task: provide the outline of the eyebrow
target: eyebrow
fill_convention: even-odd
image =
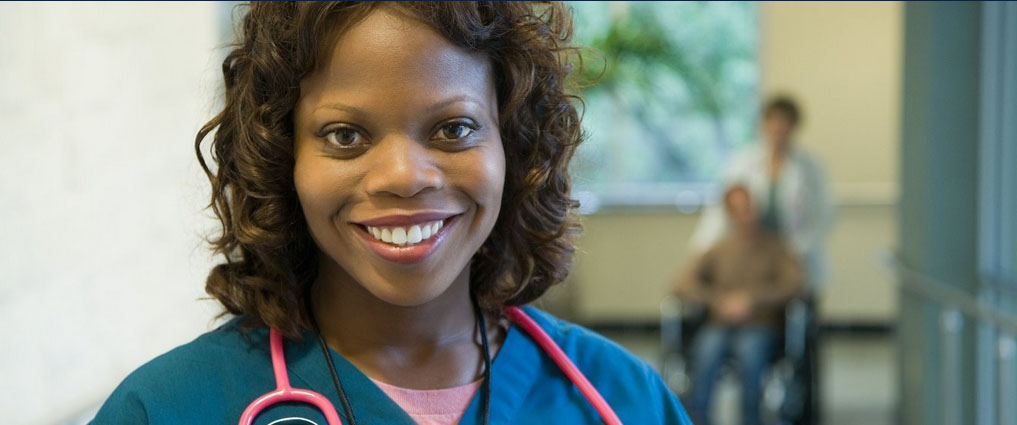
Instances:
[[[428,109],[432,110],[444,108],[452,104],[459,102],[464,102],[473,103],[483,107],[483,103],[468,95],[458,95],[435,103],[429,106]],[[365,112],[361,109],[353,106],[338,102],[319,105],[313,110],[316,112],[322,109],[331,109],[343,111],[354,114],[361,114]]]
[[[360,109],[352,106],[341,103],[330,103],[326,104],[318,105],[314,110],[314,113],[322,109],[331,109],[343,111],[348,112],[354,114],[358,114],[362,112]]]

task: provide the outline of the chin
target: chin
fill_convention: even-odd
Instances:
[[[436,283],[423,287],[410,288],[410,289],[385,285],[374,290],[367,288],[376,298],[388,304],[403,307],[414,307],[427,304],[438,298],[445,293],[450,285],[439,286],[439,284]]]
[[[440,274],[448,274],[448,276],[434,276],[422,280],[421,275],[426,273],[412,273],[393,276],[389,273],[383,273],[364,279],[357,279],[357,283],[377,299],[388,304],[403,307],[415,307],[428,304],[446,295],[455,296],[449,291],[456,291],[461,285],[457,285],[461,274],[468,271],[468,267],[464,267],[462,272],[456,273],[436,273]]]

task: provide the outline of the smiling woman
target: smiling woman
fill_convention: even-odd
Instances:
[[[335,294],[317,296],[313,299],[350,298],[349,291],[367,290],[369,300],[400,306],[415,306],[435,301],[464,307],[463,315],[473,317],[468,303],[438,300],[443,297],[463,298],[468,295],[469,262],[488,237],[498,218],[506,173],[505,157],[498,125],[498,106],[493,73],[487,55],[455,46],[427,24],[413,18],[412,12],[395,8],[380,8],[345,30],[320,66],[301,82],[301,95],[294,112],[295,158],[294,183],[311,236],[324,255],[318,265],[318,281],[340,282],[344,285],[314,285]],[[421,223],[435,227],[435,237],[422,243]],[[565,150],[573,135],[564,134],[549,140]],[[378,239],[368,232],[367,225],[378,229]]]
[[[371,3],[253,3],[244,18],[239,41],[224,62],[226,107],[197,134],[196,149],[213,187],[211,206],[222,224],[222,233],[211,244],[227,260],[212,270],[205,287],[236,319],[150,362],[129,376],[104,405],[95,423],[339,423],[433,424],[510,423],[688,423],[683,409],[648,365],[596,334],[525,305],[567,276],[578,229],[567,166],[580,139],[579,113],[565,85],[570,73],[570,15],[559,3],[514,2]],[[211,166],[201,154],[201,143],[213,132]],[[291,389],[290,377],[309,390]]]
[[[386,185],[422,184],[428,188],[408,205],[391,204],[392,197],[370,196],[370,203],[391,202],[368,211],[364,202],[347,204],[359,220],[426,209],[441,211],[467,206],[463,199],[453,200],[459,205],[427,206],[483,191],[484,218],[498,217],[502,225],[484,229],[467,222],[470,234],[488,242],[480,250],[474,245],[460,251],[476,257],[471,266],[475,291],[485,307],[529,303],[568,274],[572,253],[571,237],[578,232],[567,165],[580,139],[579,117],[566,87],[571,22],[561,6],[514,4],[495,5],[410,3],[388,8],[369,3],[253,4],[243,23],[245,34],[224,64],[228,106],[199,133],[198,144],[215,129],[212,149],[219,169],[212,179],[214,208],[222,221],[223,233],[213,246],[233,261],[212,271],[206,288],[234,314],[247,314],[252,323],[266,323],[293,337],[303,319],[290,313],[306,311],[302,294],[319,273],[319,249],[339,262],[334,241],[321,245],[311,238],[340,236],[312,226],[319,211],[307,211],[313,183],[326,187],[356,180],[359,188],[345,193],[363,198],[378,191],[399,197],[408,189],[396,187],[394,194]],[[475,187],[472,193],[454,185],[473,178],[473,170],[497,176],[504,181],[487,181],[502,192]],[[437,178],[454,186],[435,191],[428,180]]]

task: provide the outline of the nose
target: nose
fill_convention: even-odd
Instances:
[[[405,198],[409,198],[426,191],[441,189],[445,183],[444,173],[437,164],[438,154],[424,144],[410,137],[392,136],[380,141],[371,152],[372,163],[364,179],[365,190],[371,195],[390,195]]]

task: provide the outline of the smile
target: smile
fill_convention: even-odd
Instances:
[[[433,236],[437,235],[444,224],[443,220],[438,220],[417,225],[413,225],[406,227],[385,227],[365,226],[366,230],[377,240],[390,244],[401,246],[415,245],[428,240]]]
[[[394,263],[405,264],[413,264],[423,261],[436,251],[458,220],[460,214],[434,213],[426,213],[407,216],[390,216],[354,223],[355,231],[366,244],[367,248],[380,258]]]

